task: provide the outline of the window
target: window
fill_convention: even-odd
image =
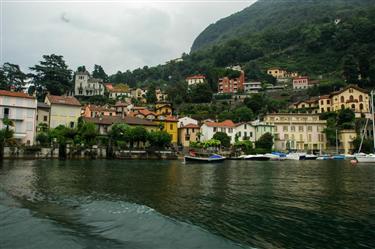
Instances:
[[[173,124],[170,124],[170,130],[173,130]]]
[[[288,132],[288,126],[283,126],[283,130],[284,132]]]
[[[303,126],[299,126],[299,132],[304,132],[304,127]]]
[[[215,126],[213,129],[214,132],[217,132],[217,128]]]
[[[363,96],[361,95],[359,95],[359,101],[362,102],[363,100]]]
[[[295,126],[291,126],[291,132],[295,132]]]
[[[349,98],[350,101],[354,101],[354,98],[352,94]]]
[[[341,99],[341,103],[344,103],[345,102],[344,97],[345,96],[341,96],[340,101]]]
[[[364,107],[362,103],[359,105],[360,110],[363,110],[363,106]]]
[[[47,122],[48,118],[48,116],[46,115],[43,116],[43,121],[46,122]]]
[[[251,131],[250,133],[250,138],[254,137],[253,136],[253,133]]]
[[[330,100],[326,100],[326,103],[329,104],[330,104]]]
[[[341,109],[345,109],[345,105],[342,104],[341,107]]]
[[[27,109],[27,118],[32,118],[34,113],[34,110],[30,109]]]
[[[72,122],[74,121],[70,122],[70,128],[74,128],[74,122]]]
[[[109,116],[112,116],[114,114],[111,112],[110,111]]]
[[[307,129],[308,132],[312,132],[312,126],[308,126]]]
[[[330,112],[330,107],[327,107],[327,111]]]
[[[284,140],[288,140],[289,139],[289,135],[287,134],[284,135]]]
[[[228,128],[228,133],[232,133],[233,131],[233,129],[232,128]]]
[[[352,104],[351,107],[353,109],[355,109],[355,104]]]
[[[8,118],[9,116],[10,111],[9,108],[4,108],[4,118]]]
[[[321,108],[321,112],[323,113],[324,112],[324,108]]]
[[[312,140],[312,135],[310,134],[308,134],[308,142],[311,142]]]
[[[349,90],[349,93],[353,93],[353,89],[351,87]]]
[[[246,139],[247,135],[247,132],[244,132],[244,136]]]
[[[247,129],[247,124],[245,124],[244,127],[244,129]]]

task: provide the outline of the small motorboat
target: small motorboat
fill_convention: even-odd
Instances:
[[[304,161],[305,160],[315,160],[319,157],[317,155],[311,154],[306,154],[305,157]]]
[[[329,160],[332,158],[328,155],[320,155],[322,156],[318,156],[317,159],[318,160]]]
[[[209,156],[200,156],[198,155],[194,152],[190,152],[189,155],[184,156],[184,161],[187,162],[194,162],[209,163],[218,162],[222,162],[227,159],[225,158],[227,157],[220,156],[222,155],[213,154]]]
[[[345,160],[345,155],[334,155],[330,158],[333,160]]]
[[[268,153],[264,155],[268,157],[269,157],[271,161],[276,161],[285,160],[286,158],[285,154],[283,157],[281,154],[280,152],[280,154],[272,153]]]
[[[244,160],[260,161],[267,161],[271,159],[271,158],[265,155],[261,154],[256,154],[258,155],[250,155],[244,156]]]
[[[290,153],[286,155],[286,159],[291,160],[305,160],[306,156],[306,154],[304,153]]]

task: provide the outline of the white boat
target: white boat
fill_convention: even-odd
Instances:
[[[193,155],[189,156],[188,155],[184,156],[184,161],[187,162],[195,162],[208,163],[222,162],[227,159],[225,158],[227,157],[222,157],[224,156],[213,154],[215,155],[209,156],[211,157],[207,157],[191,156]]]
[[[286,158],[287,157],[282,157],[279,155],[274,154],[270,153],[266,153],[268,154],[265,154],[265,156],[270,158],[270,160],[275,161],[285,160]]]
[[[317,155],[311,154],[306,154],[304,161],[305,160],[315,160],[319,157]]]
[[[375,163],[375,155],[373,154],[368,154],[360,153],[355,155],[356,160],[360,163]]]
[[[265,155],[261,154],[256,154],[258,155],[248,155],[244,156],[244,160],[262,161],[267,161],[271,159],[271,158]]]
[[[306,154],[304,153],[290,153],[286,155],[286,159],[291,160],[305,160],[306,156]]]

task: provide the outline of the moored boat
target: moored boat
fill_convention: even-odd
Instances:
[[[186,162],[191,162],[208,163],[223,162],[227,158],[220,155],[212,154],[214,155],[208,156],[210,157],[192,156],[193,155],[187,156],[189,155],[184,156],[185,163]]]
[[[311,154],[306,154],[305,157],[304,161],[305,160],[315,160],[319,157],[317,155]]]
[[[271,158],[267,156],[262,154],[257,154],[259,155],[250,155],[244,156],[244,160],[260,161],[267,161],[271,159]]]
[[[373,154],[365,154],[362,153],[355,155],[355,157],[358,163],[375,163],[375,155]]]
[[[304,153],[290,153],[286,155],[286,158],[289,160],[305,160],[306,156],[306,154]]]

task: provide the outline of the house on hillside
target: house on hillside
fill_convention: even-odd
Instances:
[[[178,128],[178,138],[179,144],[180,144],[184,147],[189,147],[191,142],[195,142],[199,141],[200,137],[199,138],[200,132],[200,127],[196,124],[192,123],[188,123],[188,124],[183,125]]]
[[[116,116],[116,109],[112,107],[108,106],[101,106],[89,104],[83,107],[83,112],[82,116],[87,117],[95,117],[112,116]]]
[[[92,78],[87,70],[83,72],[78,71],[75,73],[74,96],[89,96],[104,95],[105,91],[105,88],[101,79]]]
[[[130,90],[128,86],[124,84],[114,85],[111,83],[106,83],[105,86],[108,93],[109,98],[112,99],[116,100],[120,98],[126,98],[128,99],[127,102],[130,102],[131,96]]]
[[[260,82],[245,82],[244,85],[244,92],[249,94],[252,93],[260,93],[258,92],[262,91],[262,83]]]
[[[179,118],[178,121],[178,128],[183,127],[181,126],[185,126],[189,124],[193,124],[198,125],[198,120],[193,119],[189,117],[181,117],[183,118]]]
[[[191,86],[204,83],[206,82],[206,77],[203,75],[197,74],[199,75],[193,75],[186,78],[186,82],[188,83],[188,86]]]

